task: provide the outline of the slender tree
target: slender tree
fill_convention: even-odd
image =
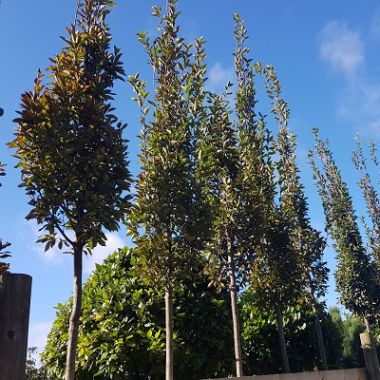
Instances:
[[[125,125],[119,122],[110,103],[113,98],[112,89],[115,79],[122,79],[124,74],[119,49],[110,50],[111,35],[105,19],[113,2],[106,0],[84,0],[79,6],[76,23],[68,28],[68,36],[63,39],[66,45],[52,61],[52,65],[47,69],[48,77],[39,72],[35,81],[34,90],[23,94],[20,115],[16,121],[19,126],[14,141],[9,145],[17,150],[18,165],[22,173],[22,185],[30,199],[32,208],[26,219],[36,219],[45,233],[38,240],[48,249],[57,244],[59,248],[68,247],[74,262],[73,306],[70,319],[66,360],[66,380],[74,380],[75,363],[82,293],[82,256],[98,244],[104,245],[106,241],[105,230],[118,230],[118,223],[124,216],[129,206],[129,196],[124,193],[129,189],[131,180],[126,158],[126,142],[122,136]]]
[[[328,369],[326,355],[323,341],[323,337],[320,323],[318,299],[324,296],[327,288],[328,270],[326,263],[323,259],[323,252],[326,245],[326,241],[317,230],[311,227],[308,215],[308,206],[303,187],[298,174],[298,169],[295,160],[295,137],[287,130],[286,126],[282,126],[279,133],[278,142],[279,159],[278,163],[279,181],[281,185],[280,200],[282,208],[287,216],[289,228],[291,235],[293,252],[298,256],[300,268],[303,269],[303,283],[304,291],[301,297],[305,297],[305,300],[313,311],[315,327],[320,355],[324,371]]]
[[[293,254],[297,255],[297,262],[301,281],[304,291],[302,296],[313,311],[315,327],[322,364],[324,369],[328,369],[318,308],[318,298],[325,296],[327,290],[328,272],[327,264],[323,259],[323,252],[326,245],[326,241],[317,230],[311,227],[308,215],[308,204],[304,192],[304,188],[300,180],[298,168],[296,162],[296,140],[294,135],[289,132],[288,125],[289,110],[287,104],[281,97],[281,87],[276,73],[272,67],[260,68],[267,81],[267,91],[273,105],[272,113],[274,113],[280,128],[277,141],[278,160],[277,166],[279,189],[279,199],[282,212],[287,221],[289,232],[291,236]]]
[[[353,153],[353,161],[356,168],[360,173],[361,177],[359,181],[359,185],[362,191],[366,206],[368,215],[372,226],[365,225],[370,251],[370,253],[375,263],[378,275],[377,276],[380,282],[380,201],[378,193],[369,173],[368,161],[365,156],[359,136],[356,136],[356,147]],[[379,167],[379,163],[376,156],[376,148],[373,142],[370,146],[370,153],[371,159],[375,166]]]
[[[276,144],[271,137],[266,148],[268,152],[262,155],[269,158],[266,165],[268,174],[266,180],[267,186],[262,188],[261,194],[267,194],[265,199],[260,200],[266,205],[259,213],[261,226],[259,235],[261,239],[257,244],[255,260],[252,267],[252,286],[256,295],[269,308],[275,311],[278,335],[284,371],[290,373],[290,369],[283,324],[283,313],[286,307],[296,304],[301,301],[305,294],[305,283],[312,284],[313,273],[316,269],[313,264],[323,272],[326,264],[320,261],[320,256],[323,251],[324,243],[318,233],[310,227],[307,217],[307,204],[298,175],[298,169],[295,162],[295,139],[289,132],[287,128],[289,111],[286,103],[281,98],[281,87],[274,69],[270,66],[264,66],[257,62],[255,66],[255,72],[264,77],[267,92],[273,106],[272,111],[280,127]],[[278,156],[277,162],[270,161],[275,155]],[[310,289],[306,294],[310,295]]]
[[[139,33],[139,38],[145,48],[155,76],[154,97],[150,98],[145,82],[140,80],[138,75],[129,77],[137,95],[136,99],[141,107],[141,122],[142,126],[141,141],[142,149],[140,159],[142,170],[139,175],[136,187],[136,197],[129,220],[129,228],[137,247],[141,275],[165,295],[166,351],[166,380],[173,380],[173,287],[181,285],[182,281],[191,273],[194,262],[194,256],[198,254],[204,227],[199,222],[199,194],[195,171],[195,159],[194,122],[199,119],[189,105],[199,104],[194,97],[197,93],[193,88],[200,82],[195,79],[197,71],[192,69],[192,50],[179,35],[177,20],[176,0],[169,0],[166,15],[161,18],[160,8],[155,7],[153,14],[160,18],[159,35],[152,43],[145,33]]]
[[[242,225],[242,221],[239,209],[241,202],[241,192],[239,160],[236,132],[233,127],[230,118],[229,104],[225,96],[211,95],[210,119],[204,132],[203,147],[207,149],[208,154],[205,153],[203,158],[207,163],[209,169],[208,176],[208,187],[210,202],[213,212],[212,236],[207,247],[209,262],[206,271],[212,279],[212,283],[219,287],[227,286],[230,296],[233,324],[233,332],[236,374],[237,378],[243,376],[240,335],[240,320],[238,308],[238,294],[239,286],[243,280],[244,262],[244,257],[239,254],[240,233]]]
[[[228,83],[224,95],[209,94],[209,119],[202,134],[203,149],[200,161],[205,170],[203,174],[206,179],[203,187],[207,189],[213,222],[212,228],[213,234],[208,248],[210,263],[207,269],[217,287],[227,287],[230,293],[236,370],[237,377],[243,376],[243,368],[241,346],[240,315],[238,305],[238,291],[247,285],[254,252],[253,238],[257,240],[259,233],[258,229],[259,225],[258,214],[262,206],[266,204],[264,187],[268,187],[268,175],[265,154],[265,139],[262,119],[258,123],[255,119],[255,94],[253,70],[249,57],[249,48],[246,47],[247,33],[243,20],[236,13],[234,17],[235,25],[234,34],[237,46],[234,55],[235,70],[237,78],[234,111],[229,97],[232,84]]]
[[[315,140],[315,150],[321,162],[321,169],[317,165],[312,151],[309,155],[315,178],[324,209],[327,228],[333,240],[337,255],[338,263],[335,275],[341,302],[348,310],[363,318],[369,332],[372,324],[376,319],[378,313],[380,297],[379,283],[376,277],[376,269],[366,250],[358,227],[356,214],[347,185],[342,179],[339,171],[327,142],[320,139],[318,130],[314,130]]]

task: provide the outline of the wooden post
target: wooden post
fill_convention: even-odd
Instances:
[[[368,380],[380,380],[380,370],[379,361],[377,356],[376,349],[373,338],[370,332],[366,331],[360,334],[361,345],[364,355],[366,366],[368,376]]]
[[[0,275],[0,380],[24,380],[26,363],[28,334],[31,289],[32,277],[22,274],[7,274]]]

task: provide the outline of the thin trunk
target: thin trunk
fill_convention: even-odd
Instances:
[[[290,367],[289,362],[286,345],[284,330],[283,323],[283,317],[281,308],[279,304],[277,304],[275,308],[276,317],[277,323],[277,330],[279,341],[281,353],[282,361],[285,373],[290,373]]]
[[[76,247],[74,250],[74,270],[73,293],[73,303],[72,312],[70,317],[68,337],[67,353],[66,362],[66,369],[65,380],[74,380],[75,368],[76,353],[77,349],[77,344],[79,329],[79,322],[81,313],[82,299],[82,250]]]
[[[369,333],[371,333],[372,329],[371,325],[369,321],[366,317],[364,317],[364,321],[366,328]]]
[[[234,351],[235,355],[236,377],[242,377],[243,375],[242,357],[241,352],[241,344],[240,321],[238,303],[237,290],[236,286],[235,271],[234,262],[231,255],[228,255],[228,261],[230,269],[230,283],[229,290],[230,288],[231,307],[233,327]]]
[[[317,337],[318,344],[320,356],[322,362],[323,368],[323,370],[327,371],[328,370],[328,366],[327,362],[325,349],[323,340],[323,336],[320,322],[319,318],[319,314],[315,304],[313,306],[314,320],[314,324]]]
[[[165,312],[166,334],[166,375],[165,380],[173,380],[173,304],[172,285],[169,283],[167,286],[165,294]]]

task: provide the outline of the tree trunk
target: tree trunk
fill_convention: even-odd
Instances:
[[[165,312],[166,334],[166,375],[165,380],[173,380],[173,304],[172,285],[169,283],[167,286],[165,294]]]
[[[367,331],[367,332],[371,333],[372,332],[372,328],[370,323],[368,319],[365,317],[364,316],[364,321]]]
[[[327,362],[325,349],[323,340],[323,336],[320,322],[319,318],[319,314],[315,304],[313,306],[314,320],[314,324],[317,337],[318,344],[320,356],[322,362],[323,368],[323,370],[327,371],[328,370],[328,366]]]
[[[72,312],[70,317],[68,337],[67,353],[66,362],[66,369],[65,380],[74,380],[75,368],[76,353],[77,349],[77,344],[79,329],[79,322],[81,313],[82,301],[82,249],[74,248],[74,270],[73,293],[73,301]]]
[[[281,353],[282,361],[285,373],[290,373],[290,368],[287,351],[285,337],[283,325],[283,317],[281,308],[279,304],[278,303],[275,307],[276,318],[277,322],[277,330],[279,341]]]
[[[234,351],[235,355],[236,377],[243,377],[243,371],[241,351],[241,343],[240,324],[240,320],[238,307],[237,292],[235,276],[235,269],[234,262],[231,255],[228,255],[228,260],[230,272],[230,287],[229,285],[231,303],[231,307],[233,327]]]

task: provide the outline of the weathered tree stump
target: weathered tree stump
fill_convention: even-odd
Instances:
[[[25,380],[26,357],[27,353],[28,334],[30,303],[32,277],[22,274],[4,274],[0,276],[0,380]]]

